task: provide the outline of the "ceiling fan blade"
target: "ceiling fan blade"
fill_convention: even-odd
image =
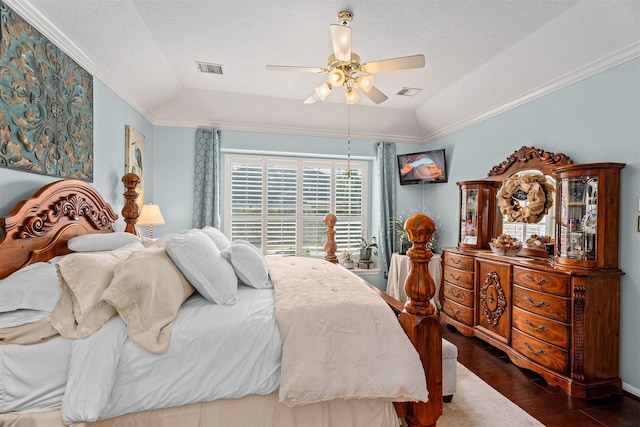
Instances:
[[[315,91],[304,101],[304,104],[311,104],[316,102],[317,100],[318,102],[319,97]]]
[[[303,72],[318,73],[322,73],[327,71],[327,69],[318,67],[313,67],[291,66],[269,65],[266,65],[266,70],[275,71],[288,71]]]
[[[381,72],[417,68],[421,68],[425,66],[425,58],[423,54],[409,56],[370,62],[362,64],[360,68],[363,73],[376,73]]]
[[[334,51],[335,56],[337,60],[345,62],[351,62],[351,28],[343,25],[331,24],[330,28]]]
[[[363,91],[366,96],[372,101],[376,104],[380,104],[388,99],[388,97],[374,86],[372,86],[369,91]]]

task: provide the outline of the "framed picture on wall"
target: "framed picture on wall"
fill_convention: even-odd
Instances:
[[[125,151],[125,173],[135,173],[141,179],[136,189],[138,193],[137,203],[141,209],[144,202],[144,149],[145,137],[138,131],[129,125],[125,125],[125,140],[126,144]]]

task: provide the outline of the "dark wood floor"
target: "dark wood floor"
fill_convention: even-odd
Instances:
[[[573,399],[556,387],[550,386],[536,374],[518,367],[511,363],[505,354],[478,339],[464,336],[451,327],[443,327],[443,337],[458,347],[458,361],[498,391],[548,427],[564,426],[597,427],[623,427],[640,426],[640,400],[629,394],[593,401]]]

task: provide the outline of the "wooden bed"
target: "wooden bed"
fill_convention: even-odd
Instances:
[[[23,267],[41,261],[46,261],[55,256],[70,253],[66,243],[72,237],[83,234],[113,232],[113,222],[119,217],[90,184],[77,180],[61,180],[44,186],[37,190],[31,198],[20,201],[10,210],[5,218],[0,218],[0,279]],[[409,426],[422,427],[435,425],[442,412],[442,367],[441,324],[434,305],[430,301],[435,292],[435,285],[428,272],[427,266],[432,254],[426,245],[435,229],[433,221],[427,215],[417,214],[408,219],[405,226],[413,245],[407,254],[411,260],[411,269],[405,285],[408,301],[404,306],[398,301],[369,284],[388,304],[395,312],[402,327],[418,352],[424,368],[429,396],[429,402],[394,402],[395,409],[399,417],[404,417]],[[136,234],[135,223],[140,211],[135,201],[137,195],[134,189],[139,178],[133,174],[127,174],[122,179],[125,186],[125,202],[122,212],[126,225],[126,231]],[[334,232],[335,217],[327,217],[327,260],[336,263]],[[146,411],[145,418],[148,425],[161,425],[152,421],[154,416],[169,420],[167,410]],[[16,413],[13,425],[18,426],[20,413]],[[180,407],[179,411],[188,411],[188,407]]]

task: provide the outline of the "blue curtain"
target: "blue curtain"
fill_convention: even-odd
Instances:
[[[197,129],[195,140],[194,194],[193,216],[192,225],[195,228],[201,228],[205,226],[212,226],[220,229],[221,170],[221,166],[220,130],[212,129]]]
[[[380,268],[385,272],[385,278],[388,272],[392,254],[394,250],[395,236],[392,226],[392,221],[396,214],[396,194],[395,189],[397,160],[395,143],[391,142],[379,142],[377,147],[376,162],[378,170],[378,174],[380,193],[379,217],[380,221],[378,225],[378,248]]]

